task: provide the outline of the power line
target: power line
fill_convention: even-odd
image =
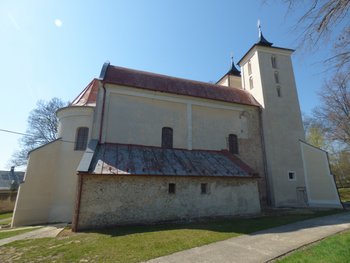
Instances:
[[[4,129],[0,129],[0,131],[14,134],[26,136],[35,136],[33,134],[29,134],[13,131]]]
[[[4,132],[18,135],[27,136],[34,137],[35,135],[33,134],[23,133],[15,131],[8,130],[6,129],[1,129],[0,127],[0,132]],[[70,141],[64,140],[60,138],[56,139],[59,140],[63,142],[71,143],[75,143],[74,141]]]

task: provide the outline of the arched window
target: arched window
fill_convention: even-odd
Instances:
[[[229,152],[233,154],[237,154],[239,153],[238,148],[238,140],[237,135],[233,134],[229,134],[228,140],[229,148]]]
[[[169,127],[163,127],[162,129],[162,133],[161,144],[162,148],[173,148],[173,129]]]
[[[79,127],[77,130],[76,135],[75,146],[74,150],[78,150],[76,151],[82,150],[86,150],[87,146],[88,137],[89,129],[90,128],[84,127]]]

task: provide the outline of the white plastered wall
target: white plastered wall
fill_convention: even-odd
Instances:
[[[21,184],[17,198],[13,222],[13,226],[60,222],[71,222],[74,205],[77,179],[76,171],[84,151],[74,151],[74,145],[77,127],[87,127],[91,130],[94,107],[81,107],[68,107],[60,109],[57,113],[59,121],[58,135],[61,139],[43,146],[31,152],[29,158],[25,179],[23,184]]]
[[[308,202],[311,207],[329,207],[342,208],[338,193],[333,176],[329,168],[329,162],[328,157],[326,152],[301,141],[300,144],[302,151],[303,160],[305,169],[306,186],[308,197]]]
[[[17,197],[12,224],[12,226],[16,226],[36,224],[47,222],[50,210],[52,200],[53,184],[53,179],[56,175],[56,156],[58,156],[59,149],[62,143],[61,141],[55,141],[31,152],[29,156],[27,170],[24,178],[24,182],[20,185]]]
[[[256,118],[248,117],[257,114],[257,108],[250,106],[215,101],[209,100],[143,90],[108,84],[107,87],[103,130],[102,135],[102,142],[146,145],[153,146],[161,146],[161,133],[162,127],[171,127],[174,131],[174,148],[219,150],[228,148],[226,140],[230,133],[237,134],[239,139],[248,139],[250,135],[249,132],[249,127],[256,127]],[[254,124],[250,125],[251,120]]]
[[[304,170],[299,141],[305,138],[293,69],[291,58],[291,50],[258,46],[254,46],[250,51],[240,62],[242,73],[242,78],[243,88],[251,93],[262,106],[262,117],[266,158],[269,183],[273,205],[278,207],[305,206],[305,187]],[[272,55],[276,58],[277,63],[277,67],[273,68],[271,62]],[[289,180],[288,175],[290,171],[295,172],[295,180]],[[279,83],[276,83],[274,75],[277,71],[279,78]],[[281,96],[278,96],[277,91],[279,85],[281,92]],[[248,65],[249,61],[251,66],[251,74],[249,74]],[[252,77],[253,87],[249,84]]]

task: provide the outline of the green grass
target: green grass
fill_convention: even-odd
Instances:
[[[316,263],[322,262],[326,263],[331,262],[333,263],[348,262],[350,261],[350,230],[342,233],[329,237],[317,243],[307,247],[304,249],[294,252],[277,262],[290,263]]]
[[[350,188],[338,188],[338,189],[340,196],[342,202],[349,202],[350,200]]]
[[[37,229],[41,227],[36,227],[34,228],[28,228],[17,230],[0,230],[0,240],[3,239],[17,235],[32,231]]]
[[[13,213],[12,212],[9,212],[5,213],[1,213],[0,216],[0,220],[10,218],[12,218]]]
[[[96,231],[72,234],[68,231],[64,231],[70,235],[54,238],[49,238],[17,241],[0,247],[0,262],[103,262],[138,262],[173,253],[179,251],[234,237],[243,234],[248,234],[256,231],[328,214],[335,212],[324,211],[311,214],[299,214],[279,216],[272,216],[250,219],[239,219],[215,220],[198,223],[186,224],[148,226],[118,227]]]

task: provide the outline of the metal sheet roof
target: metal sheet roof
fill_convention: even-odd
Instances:
[[[96,149],[90,165],[89,174],[118,175],[148,175],[171,176],[210,176],[233,177],[250,177],[257,174],[253,170],[239,159],[231,154],[226,150],[220,151],[192,150],[176,149],[167,149],[156,147],[132,145],[114,144],[107,143],[98,145]]]
[[[96,102],[98,90],[98,86],[99,81],[97,79],[93,79],[81,93],[75,98],[71,104],[71,106],[96,106]]]

